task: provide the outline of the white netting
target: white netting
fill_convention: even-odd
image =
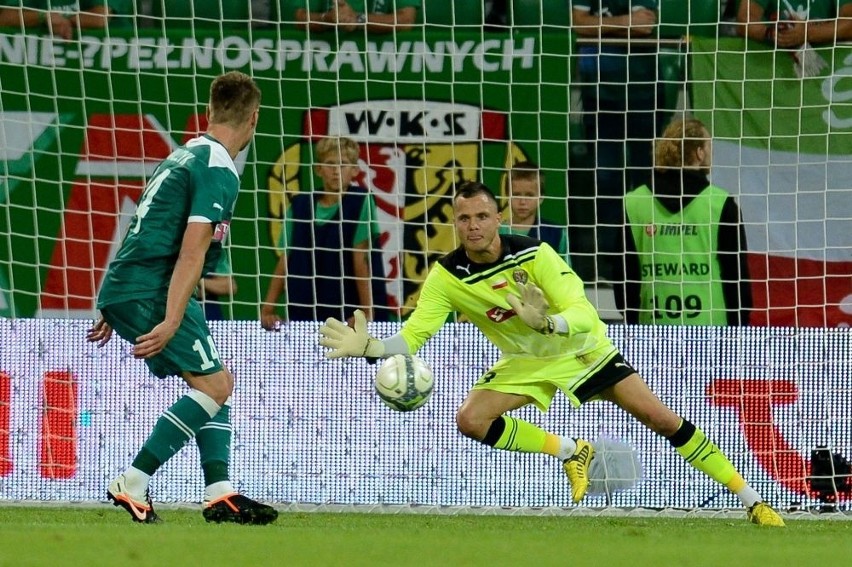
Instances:
[[[542,455],[496,451],[459,435],[453,416],[471,384],[494,362],[497,353],[470,325],[450,324],[420,353],[437,377],[433,394],[426,406],[406,414],[388,409],[373,392],[374,367],[361,360],[327,361],[316,343],[316,323],[293,323],[279,334],[266,333],[252,322],[216,322],[212,328],[223,360],[238,378],[231,417],[234,428],[232,474],[239,489],[254,497],[278,503],[329,504],[367,509],[371,506],[572,508],[570,486],[557,459]],[[852,431],[850,387],[844,370],[849,364],[849,335],[835,330],[730,329],[614,327],[614,342],[638,368],[665,403],[703,429],[758,492],[781,509],[811,509],[830,504],[847,511],[851,488],[846,471],[815,467],[812,451],[824,446],[841,455],[849,455]],[[186,388],[175,380],[156,380],[129,353],[130,344],[117,339],[101,349],[85,344],[85,322],[20,320],[2,324],[0,399],[0,500],[101,500],[107,482],[129,463],[161,412]],[[573,410],[565,397],[558,394],[546,415],[527,407],[513,414],[553,432],[626,443],[635,450],[641,468],[626,475],[606,474],[615,484],[587,496],[580,507],[714,509],[740,508],[737,498],[683,461],[666,441],[608,403],[596,402]],[[163,502],[199,501],[203,488],[195,445],[191,443],[166,464],[151,484],[155,500]],[[832,499],[811,476],[836,483]],[[379,336],[394,331],[396,324],[384,323],[371,328]],[[623,480],[636,485],[621,491]]]
[[[172,149],[205,129],[204,111],[210,80],[223,71],[236,68],[251,72],[264,92],[260,126],[251,147],[237,159],[243,186],[232,226],[231,260],[237,293],[220,299],[223,317],[256,322],[280,251],[277,244],[291,197],[319,187],[313,143],[322,136],[348,136],[360,143],[359,180],[376,199],[381,255],[372,265],[394,317],[410,310],[430,263],[455,245],[447,199],[458,179],[480,179],[506,200],[506,168],[517,161],[535,161],[547,179],[542,213],[556,230],[567,231],[572,265],[589,283],[588,293],[605,318],[620,321],[609,282],[598,278],[597,263],[603,255],[595,228],[609,223],[596,210],[600,188],[595,177],[602,171],[589,142],[614,140],[587,132],[584,121],[594,114],[583,94],[581,53],[598,42],[572,35],[565,1],[509,0],[505,18],[482,28],[487,12],[478,3],[425,0],[414,29],[383,34],[296,29],[292,2],[189,2],[185,3],[140,2],[140,13],[104,30],[88,29],[68,40],[49,35],[33,15],[20,26],[0,30],[0,316],[92,318],[100,280],[121,239],[148,174]],[[744,217],[756,325],[789,326],[793,342],[805,326],[847,327],[852,320],[852,201],[849,190],[852,118],[849,76],[852,48],[844,43],[814,48],[826,65],[803,79],[790,52],[730,34],[736,24],[720,24],[717,3],[663,0],[659,8],[661,38],[613,43],[631,56],[653,52],[656,62],[654,114],[695,115],[710,127],[715,144],[711,181],[733,193]],[[836,413],[824,428],[830,438],[848,429],[848,420]],[[808,363],[791,358],[771,371],[799,373]],[[816,438],[794,450],[804,453],[829,440]],[[0,439],[12,432],[2,424],[4,401],[0,398]],[[668,372],[682,367],[675,357],[661,364]],[[819,408],[825,403],[815,392],[807,403]],[[660,482],[688,484],[691,480],[668,478]],[[736,337],[719,348],[739,348]],[[681,387],[661,381],[659,391]],[[178,5],[180,13],[169,13],[166,4]],[[703,404],[703,392],[688,403]],[[275,342],[280,334],[256,339]],[[5,334],[0,349],[11,348]],[[624,180],[623,167],[612,171]]]
[[[619,196],[650,170],[611,165],[601,159],[638,140],[629,131],[616,138],[589,129],[589,119],[600,116],[586,91],[613,88],[602,69],[598,85],[582,73],[598,40],[572,35],[563,2],[510,1],[503,23],[482,28],[483,8],[426,1],[412,30],[369,34],[297,29],[293,3],[188,3],[183,8],[143,1],[138,18],[124,17],[106,31],[90,29],[67,41],[42,33],[43,27],[9,28],[0,36],[2,143],[3,244],[0,259],[0,311],[7,316],[91,316],[102,273],[116,249],[145,177],[172,148],[204,129],[204,108],[209,81],[229,67],[250,70],[265,91],[262,122],[252,147],[238,159],[244,189],[235,215],[231,256],[237,294],[220,298],[224,318],[256,319],[279,253],[278,240],[291,196],[319,188],[313,142],[326,135],[348,136],[362,145],[357,180],[376,200],[381,257],[374,257],[373,273],[391,314],[410,310],[429,263],[455,244],[446,198],[459,179],[480,179],[499,193],[511,220],[505,171],[513,163],[529,160],[539,165],[546,181],[540,218],[557,236],[566,235],[570,258],[606,318],[618,322],[607,266],[611,234],[620,234]],[[718,9],[665,0],[659,8],[660,39],[606,40],[606,49],[623,49],[622,59],[639,60],[650,52],[656,62],[654,114],[660,123],[689,111],[708,124],[716,144],[711,180],[732,193],[744,217],[755,324],[847,326],[850,318],[849,208],[848,187],[849,124],[845,66],[847,46],[814,47],[826,66],[814,77],[799,79],[792,54],[726,35],[737,25],[718,26]],[[652,84],[641,80],[615,87],[625,93]],[[648,153],[650,145],[638,145],[633,155]]]

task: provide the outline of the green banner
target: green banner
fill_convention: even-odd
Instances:
[[[567,34],[498,34],[438,32],[400,33],[391,38],[345,38],[254,30],[249,36],[177,32],[163,37],[151,30],[150,35],[88,35],[68,42],[40,36],[0,33],[0,108],[7,145],[0,153],[4,201],[0,205],[0,267],[8,274],[10,311],[17,317],[67,313],[88,316],[101,278],[146,176],[171,149],[201,131],[210,80],[225,70],[240,69],[253,75],[264,93],[258,133],[244,162],[243,185],[232,227],[233,264],[239,287],[233,317],[253,319],[276,260],[275,242],[288,192],[311,190],[316,182],[311,169],[311,143],[320,135],[347,135],[362,143],[374,191],[380,195],[401,188],[404,210],[399,249],[407,249],[396,276],[401,283],[398,305],[410,304],[431,260],[454,245],[445,197],[456,180],[478,178],[494,188],[501,188],[503,168],[514,159],[533,159],[549,172],[545,212],[559,222],[566,221],[566,185],[571,37]],[[385,221],[389,231],[400,222]]]
[[[738,38],[710,38],[694,37],[691,42],[691,85],[695,114],[712,128],[714,137],[741,140],[743,145],[774,151],[799,152],[820,155],[830,154],[847,158],[852,151],[852,46],[841,45],[814,49],[813,54],[825,61],[825,66],[816,76],[800,78],[796,75],[793,51],[776,49],[754,42],[746,42]]]

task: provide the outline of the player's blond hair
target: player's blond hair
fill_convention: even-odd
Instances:
[[[345,162],[351,164],[357,164],[360,152],[358,143],[350,138],[344,137],[328,137],[321,139],[316,145],[315,150],[316,160],[322,162],[328,157],[339,157],[341,162]]]
[[[209,124],[222,124],[234,127],[239,127],[249,120],[254,112],[259,108],[261,97],[261,91],[251,77],[239,71],[232,71],[217,77],[210,86],[209,114]]]

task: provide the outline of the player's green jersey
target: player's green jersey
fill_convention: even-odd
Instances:
[[[454,311],[464,314],[504,355],[538,357],[581,355],[609,343],[605,324],[586,297],[583,282],[550,245],[531,238],[514,235],[501,235],[502,253],[495,263],[479,264],[471,262],[461,246],[433,265],[423,285],[416,308],[400,331],[411,352],[415,352],[441,328],[450,313]],[[518,317],[506,300],[509,293],[519,294],[518,283],[533,283],[543,290],[549,304],[548,315],[559,314],[568,322],[569,333],[546,336],[533,331]]]
[[[218,263],[222,250],[222,241],[227,235],[239,188],[238,174],[234,163],[224,146],[210,136],[205,135],[194,139],[174,151],[157,167],[140,197],[135,215],[117,255],[108,268],[98,297],[98,307],[134,299],[165,297],[178,256],[185,230],[189,223],[202,222],[214,225],[213,239],[206,255],[202,275],[211,272]]]

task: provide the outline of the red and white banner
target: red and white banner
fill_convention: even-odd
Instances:
[[[710,127],[713,139],[712,183],[729,190],[736,197],[745,220],[756,308],[756,324],[845,327],[852,325],[852,46],[837,46],[820,50],[820,54],[830,65],[817,76],[802,79],[796,75],[790,53],[734,38],[691,38],[692,83],[694,113]]]

